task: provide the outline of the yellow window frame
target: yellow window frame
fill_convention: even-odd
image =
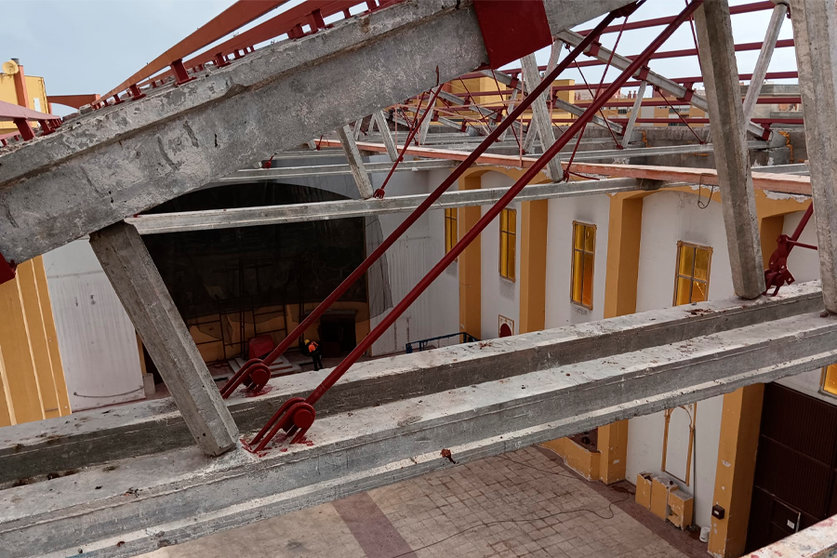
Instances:
[[[837,396],[837,363],[824,367],[823,366],[820,386],[820,391],[825,394],[832,396]]]
[[[712,255],[713,251],[712,247],[695,244],[682,241],[677,242],[677,255],[674,282],[673,306],[708,300],[709,280],[710,276]]]
[[[570,299],[571,303],[593,310],[593,286],[596,235],[596,225],[577,221],[573,221],[571,263]]]
[[[457,208],[448,208],[444,210],[445,234],[445,254],[449,253],[458,241],[458,212]]]
[[[516,209],[503,209],[500,215],[500,230],[499,241],[500,245],[499,256],[499,270],[500,276],[515,282],[516,262]]]

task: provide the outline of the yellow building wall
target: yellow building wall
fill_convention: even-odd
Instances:
[[[0,285],[0,344],[0,426],[4,426],[48,418],[68,415],[71,411],[61,363],[42,258],[37,257],[18,266],[16,278]]]
[[[43,78],[35,76],[25,76],[25,81],[28,99],[28,108],[42,112],[48,113],[50,112]],[[14,104],[18,104],[14,81],[14,76],[0,72],[0,101],[2,101]],[[17,128],[13,122],[0,121],[0,135],[13,132],[17,132]]]

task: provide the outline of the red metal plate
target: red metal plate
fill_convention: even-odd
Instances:
[[[495,69],[551,44],[552,38],[542,0],[474,0],[474,5],[488,55],[490,68]]]

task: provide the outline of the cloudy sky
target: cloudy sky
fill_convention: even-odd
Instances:
[[[19,58],[27,74],[45,76],[48,92],[53,94],[104,93],[233,3],[233,0],[2,0],[2,12],[4,21],[1,59]],[[736,42],[762,41],[770,13],[769,12],[732,16]],[[700,75],[695,59],[656,60],[650,67],[669,77],[679,77]],[[630,19],[635,20],[674,14],[685,3],[680,0],[649,0]],[[625,32],[617,51],[623,54],[634,54],[642,51],[656,29]],[[683,26],[660,50],[668,50],[693,47],[693,39],[689,26]],[[777,49],[770,70],[775,71],[796,69],[793,49]],[[739,72],[751,73],[758,52],[738,53]],[[598,81],[600,74],[593,67],[584,73],[588,81]],[[790,20],[784,23],[780,38],[791,38]],[[607,47],[616,39],[616,34],[610,34],[603,41]],[[549,53],[541,52],[537,58],[544,64]],[[731,4],[741,4],[753,0],[732,0]],[[577,74],[567,73],[564,77],[579,79]],[[265,17],[276,15],[276,10]]]

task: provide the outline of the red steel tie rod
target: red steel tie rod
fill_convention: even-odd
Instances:
[[[250,443],[256,451],[262,451],[281,427],[289,436],[294,435],[290,443],[300,442],[314,421],[316,414],[313,406],[326,391],[336,383],[356,360],[381,336],[410,305],[481,232],[570,140],[609,99],[620,89],[623,84],[645,65],[648,59],[695,10],[702,4],[704,0],[693,0],[630,65],[604,92],[594,100],[581,117],[570,126],[495,204],[479,220],[463,237],[406,296],[355,348],[324,380],[306,399],[292,398],[286,401]],[[542,83],[551,83],[555,76],[549,74]]]
[[[270,377],[269,365],[279,357],[341,296],[398,240],[421,215],[427,211],[438,199],[493,143],[529,106],[581,53],[597,39],[599,35],[615,18],[630,15],[643,1],[627,6],[608,14],[558,66],[533,90],[437,188],[322,302],[281,342],[263,359],[258,358],[247,361],[221,388],[221,394],[226,400],[242,382],[252,390],[258,391],[266,384]]]

